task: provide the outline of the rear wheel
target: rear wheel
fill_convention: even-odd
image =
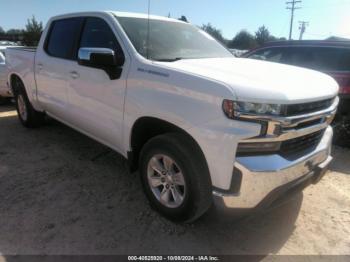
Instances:
[[[207,211],[210,206],[212,201],[211,190],[211,184],[208,169],[201,153],[191,139],[184,135],[175,133],[158,136],[150,140],[143,148],[141,152],[140,163],[140,169],[141,177],[145,192],[153,208],[171,220],[182,222],[191,222],[198,218]]]
[[[20,122],[26,127],[31,128],[40,126],[44,121],[44,113],[36,111],[31,104],[28,98],[23,85],[19,80],[17,80],[16,87],[14,94],[16,106],[17,111]]]

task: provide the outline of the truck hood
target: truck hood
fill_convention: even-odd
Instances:
[[[255,60],[242,58],[214,58],[210,59],[186,59],[173,62],[157,62],[157,64],[165,65],[173,69],[218,81],[224,84],[230,88],[238,100],[242,101],[272,103],[282,103],[286,104],[316,101],[333,97],[337,95],[339,87],[335,80],[326,74],[311,70],[292,66],[269,62]]]

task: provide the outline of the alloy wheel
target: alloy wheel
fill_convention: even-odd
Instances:
[[[176,208],[182,205],[184,201],[186,194],[186,184],[184,176],[179,166],[175,161],[175,160],[168,156],[163,154],[157,154],[151,158],[148,164],[147,175],[149,185],[154,195],[159,202],[163,205],[169,208]]]

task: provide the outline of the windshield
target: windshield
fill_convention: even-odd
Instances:
[[[182,59],[214,58],[233,57],[231,53],[208,34],[196,27],[186,23],[167,21],[162,20],[150,19],[149,24],[150,31],[149,38],[149,49],[147,52],[147,39],[148,19],[143,18],[121,17],[116,17],[137,51],[146,58],[159,61],[174,61]]]

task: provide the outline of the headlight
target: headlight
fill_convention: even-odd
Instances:
[[[241,113],[260,115],[275,115],[273,116],[281,115],[282,109],[282,105],[276,104],[253,103],[249,102],[239,102],[228,100],[224,100],[223,103],[223,109],[225,114],[230,118],[238,117]]]

